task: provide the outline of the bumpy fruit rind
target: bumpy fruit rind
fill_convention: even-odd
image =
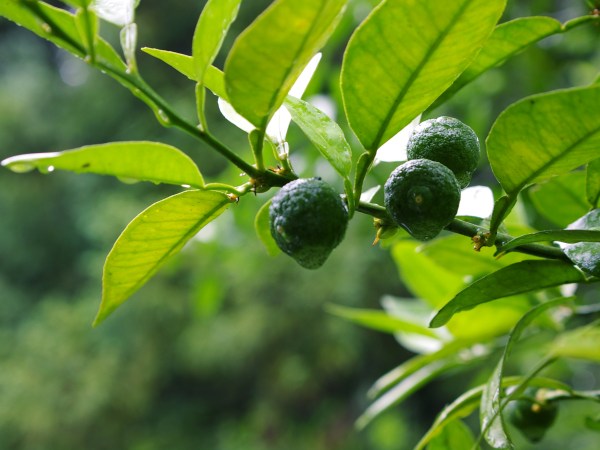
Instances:
[[[510,402],[505,409],[506,416],[511,423],[531,442],[539,442],[555,421],[558,413],[558,406],[555,402],[541,401],[536,400],[537,390],[533,388],[528,388],[525,392],[525,397]]]
[[[460,200],[460,187],[452,171],[442,164],[438,162],[426,159],[417,159],[409,161],[398,167],[391,173],[384,187],[384,201],[389,214],[396,223],[406,229],[414,238],[424,241],[432,239],[440,233],[444,227],[450,223],[456,215]]]
[[[281,250],[292,257],[302,266],[309,269],[315,269],[323,265],[333,250],[343,240],[348,222],[348,211],[340,196],[331,186],[318,178],[299,179],[286,184],[273,198],[269,209],[271,234]]]
[[[450,117],[443,116],[438,118],[424,121],[415,128],[409,139],[407,146],[407,155],[409,160],[418,159],[430,159],[441,163],[453,171],[461,187],[466,188],[470,182],[473,173],[477,167],[480,157],[480,147],[478,137],[470,127],[457,119]]]

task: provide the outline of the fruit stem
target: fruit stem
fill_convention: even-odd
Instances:
[[[571,262],[568,258],[560,249],[546,245],[536,244],[525,244],[510,250],[548,259],[557,259]],[[484,237],[489,230],[479,226],[455,218],[451,223],[446,226],[446,230],[462,235],[473,238],[476,236]],[[507,234],[497,233],[494,245],[498,248],[514,238]],[[483,245],[487,245],[484,241]]]

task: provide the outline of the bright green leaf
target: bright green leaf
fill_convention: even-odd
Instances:
[[[526,186],[570,171],[597,158],[600,145],[600,116],[597,112],[600,101],[600,86],[557,91],[528,97],[508,107],[497,119],[487,139],[487,147],[488,157],[494,174],[506,192],[513,197]]]
[[[561,334],[554,342],[551,347],[551,353],[556,356],[574,358],[600,362],[600,323],[596,322],[594,324],[576,329],[572,331]]]
[[[81,147],[77,149],[60,152],[27,154],[12,157],[2,161],[2,165],[16,172],[26,172],[36,168],[43,172],[47,173],[55,169],[72,171],[78,173],[90,173],[113,176],[128,179],[197,187],[203,187],[203,179],[196,165],[186,154],[171,146],[156,142],[134,141],[132,142],[119,142]]]
[[[441,2],[437,0],[388,0],[382,2],[353,34],[346,50],[342,68],[341,85],[346,113],[350,124],[360,141],[367,150],[373,152],[407,125],[445,91],[471,62],[493,30],[505,7],[505,0],[457,0],[450,2]]]
[[[288,96],[285,101],[285,105],[291,115],[293,120],[302,130],[323,156],[342,177],[347,178],[349,175],[352,167],[352,163],[351,159],[352,155],[351,149],[339,125],[317,108],[309,103],[294,97]]]
[[[106,260],[104,267],[102,301],[93,325],[98,325],[109,315],[150,279],[167,260],[176,253],[207,224],[220,215],[230,204],[229,198],[224,194],[212,191],[189,190],[167,198],[152,205],[133,219],[116,241]]]
[[[426,450],[462,450],[473,449],[473,445],[475,444],[475,439],[471,430],[462,420],[455,420],[446,424],[446,425],[430,442]],[[479,449],[480,447],[476,445],[475,449]]]
[[[600,278],[600,243],[593,243],[589,238],[587,242],[580,242],[561,246],[564,252],[573,263],[586,272]],[[592,230],[600,234],[600,209],[594,209],[579,219],[568,226],[568,230]],[[590,233],[593,231],[587,231]]]
[[[446,324],[456,313],[473,308],[481,304],[497,299],[510,296],[568,283],[574,283],[584,281],[582,273],[567,262],[553,260],[527,260],[510,265],[476,281],[460,292],[439,311],[431,321],[430,326],[435,328]]]
[[[428,328],[400,318],[390,315],[383,311],[366,309],[351,308],[331,304],[326,306],[326,311],[332,314],[345,319],[362,326],[379,331],[390,333],[403,332],[414,333],[433,338],[437,338],[437,334]]]
[[[498,25],[475,59],[445,93],[432,105],[432,109],[441,104],[465,86],[490,69],[502,64],[511,57],[544,38],[563,31],[561,23],[551,17],[523,17]]]
[[[222,45],[231,24],[236,18],[239,8],[241,0],[208,0],[198,20],[193,37],[192,44],[192,50],[194,77],[198,82],[203,83],[205,73],[216,57]]]
[[[270,222],[269,209],[271,202],[269,199],[260,209],[256,215],[254,224],[257,235],[264,246],[267,252],[271,256],[275,256],[282,252],[281,251],[276,242],[272,236],[270,228]]]
[[[561,175],[556,177],[546,182],[534,185],[527,191],[533,204],[539,213],[552,222],[563,228],[575,220],[583,215],[589,210],[589,206],[585,200],[585,172],[580,171],[576,171]]]
[[[230,102],[236,111],[261,130],[265,130],[270,117],[280,107],[293,84],[309,61],[325,43],[334,30],[341,17],[347,0],[277,0],[237,38],[225,64],[225,77],[227,90]]]
[[[500,413],[502,398],[502,381],[504,373],[504,367],[507,359],[514,346],[521,336],[524,331],[533,321],[537,317],[549,309],[559,306],[569,301],[573,300],[573,298],[561,298],[544,303],[529,310],[519,321],[511,332],[503,353],[489,381],[485,386],[482,395],[480,411],[480,418],[482,430],[485,430],[484,437],[489,444],[494,448],[501,448],[510,447],[512,443],[509,437],[506,433],[502,415]]]
[[[600,242],[600,231],[579,230],[573,229],[571,230],[547,230],[521,236],[511,240],[499,248],[496,253],[497,254],[509,251],[521,245],[538,242],[544,242],[559,241],[567,243],[588,242]]]
[[[170,51],[144,47],[142,51],[164,62],[190,79],[190,80],[197,81],[193,63],[193,58],[190,56]],[[225,88],[223,72],[211,65],[207,69],[204,75],[204,85],[220,98],[227,100],[227,96]]]
[[[597,208],[600,200],[600,158],[592,161],[588,164],[586,174],[587,174],[586,181],[586,193],[587,199],[592,208]]]
[[[42,2],[27,2],[16,0],[0,1],[0,15],[20,25],[47,40],[81,58],[85,58],[86,54],[85,45],[81,37],[75,21],[75,16],[63,9],[54,7]],[[99,39],[96,43],[95,54],[97,60],[108,65],[118,71],[125,72],[126,66],[115,50],[105,40]],[[53,32],[59,30],[61,32]]]

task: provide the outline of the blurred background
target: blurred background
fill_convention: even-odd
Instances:
[[[409,296],[398,277],[395,264],[387,250],[371,246],[374,236],[371,219],[362,215],[352,221],[345,240],[322,269],[307,272],[285,256],[269,257],[253,233],[254,214],[271,194],[247,196],[206,229],[139,292],[96,330],[90,327],[100,300],[103,260],[123,228],[136,214],[157,200],[177,192],[176,188],[141,183],[129,185],[108,177],[62,173],[20,175],[0,170],[0,449],[124,449],[137,450],[174,449],[252,450],[283,449],[409,449],[418,441],[441,407],[481,377],[449,376],[430,385],[359,433],[353,423],[368,404],[366,391],[379,376],[411,356],[390,336],[362,329],[324,312],[326,303],[377,309],[382,295]],[[177,130],[161,128],[150,111],[116,82],[12,23],[0,18],[0,159],[22,153],[56,151],[118,140],[158,140],[185,150],[198,164],[206,179],[239,184],[239,171],[229,168],[224,159]],[[483,140],[498,112],[520,97],[547,90],[590,83],[600,71],[599,29],[589,26],[544,41],[482,77],[430,116],[450,114],[471,125]],[[138,9],[139,45],[191,54],[190,40],[204,1],[145,2]],[[319,95],[340,111],[338,81],[343,49],[350,33],[377,1],[353,0],[342,24],[327,48],[306,96]],[[140,72],[159,93],[191,118],[194,114],[194,84],[162,63],[139,52]],[[520,448],[597,448],[597,435],[582,433],[585,404],[566,408],[545,441],[534,447],[520,441]],[[587,13],[585,1],[510,1],[505,19],[529,15],[550,15],[562,21]],[[288,135],[297,170],[301,175],[331,178],[331,172],[294,125]],[[221,118],[211,97],[209,122],[215,134],[249,158],[246,136]],[[266,0],[245,1],[217,64],[221,66],[234,37],[270,3]],[[382,182],[394,165],[381,164],[370,183]],[[482,168],[473,184],[489,184],[491,174]],[[118,31],[103,23],[103,32],[114,38]]]

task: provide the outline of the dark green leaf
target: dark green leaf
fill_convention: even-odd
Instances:
[[[501,114],[495,123],[487,139],[487,149],[489,161],[496,177],[506,192],[513,197],[526,186],[570,171],[597,158],[600,144],[600,116],[597,111],[600,100],[600,86],[564,90],[528,97],[512,105]]]
[[[475,59],[445,93],[432,105],[432,109],[446,101],[454,94],[488,70],[502,64],[511,57],[544,38],[562,31],[561,23],[551,17],[523,17],[498,25]]]
[[[446,425],[430,442],[426,450],[463,450],[472,449],[475,443],[475,439],[471,430],[462,420],[455,420],[446,424]],[[478,449],[481,447],[477,446],[473,448]]]
[[[600,198],[600,158],[590,162],[587,167],[586,189],[586,193],[587,199],[592,208],[597,208]]]
[[[76,149],[53,153],[38,153],[15,156],[2,161],[2,165],[16,172],[26,172],[36,168],[45,173],[49,172],[55,169],[72,171],[78,173],[92,173],[142,181],[199,187],[203,187],[203,179],[196,165],[186,154],[171,146],[155,142],[133,141],[135,142],[120,142],[87,146]]]
[[[200,16],[196,26],[192,42],[193,69],[194,79],[203,85],[204,75],[216,57],[220,49],[231,24],[235,20],[240,6],[241,0],[208,0]]]
[[[546,260],[529,260],[516,263],[495,272],[476,281],[460,292],[437,313],[431,321],[430,326],[435,328],[446,324],[456,313],[470,309],[487,302],[501,298],[568,283],[573,283],[585,281],[581,272],[568,263],[562,261]]]
[[[94,322],[97,326],[109,315],[150,279],[167,260],[176,253],[207,224],[220,215],[231,204],[226,194],[210,191],[189,190],[157,202],[138,215],[125,229],[115,243],[106,260],[104,268],[102,301]]]
[[[450,2],[441,2],[434,0],[408,1],[388,1],[382,1],[354,33],[348,45],[343,61],[341,84],[345,108],[350,125],[365,148],[373,153],[376,149],[402,129],[431,104],[460,74],[471,62],[492,31],[505,6],[505,0],[457,0]]]
[[[197,81],[192,57],[187,55],[169,51],[144,47],[142,51],[164,62],[190,79],[190,80]],[[225,88],[223,72],[211,65],[207,69],[204,75],[204,85],[220,98],[227,100],[227,96]]]
[[[225,78],[229,101],[238,112],[259,129],[265,130],[269,119],[282,104],[291,87],[309,61],[325,43],[334,30],[341,17],[347,0],[277,0],[237,38],[225,64]]]
[[[589,206],[585,200],[585,173],[581,171],[576,171],[561,175],[556,177],[544,183],[534,185],[527,191],[537,211],[549,220],[561,227],[564,228],[570,223],[583,215],[589,210]]]
[[[600,242],[600,231],[573,230],[547,230],[526,235],[521,236],[510,241],[503,245],[496,251],[496,255],[505,252],[509,251],[521,245],[538,242],[544,242],[559,241],[567,243],[588,242]]]
[[[285,105],[292,117],[292,119],[302,130],[319,151],[329,162],[332,166],[342,177],[347,178],[352,168],[351,153],[351,149],[339,125],[331,119],[324,113],[314,106],[304,101],[288,95],[285,101]]]
[[[403,332],[414,333],[433,338],[438,338],[437,334],[430,329],[423,325],[416,324],[410,321],[404,320],[400,318],[392,316],[383,311],[366,309],[351,308],[331,304],[326,306],[326,311],[337,316],[348,320],[359,325],[376,330],[389,333]]]
[[[573,298],[560,298],[537,306],[529,310],[515,326],[510,335],[502,356],[499,361],[489,381],[485,386],[482,395],[480,411],[480,418],[482,430],[484,430],[484,437],[489,444],[494,448],[504,448],[512,446],[512,442],[506,432],[502,416],[500,412],[502,397],[502,381],[504,373],[504,367],[507,359],[514,346],[521,336],[524,331],[539,315],[552,308],[573,300]]]
[[[264,246],[267,252],[271,256],[275,256],[282,252],[281,251],[276,242],[272,236],[270,228],[270,224],[269,209],[271,202],[269,199],[260,209],[256,215],[254,224],[257,235]]]

